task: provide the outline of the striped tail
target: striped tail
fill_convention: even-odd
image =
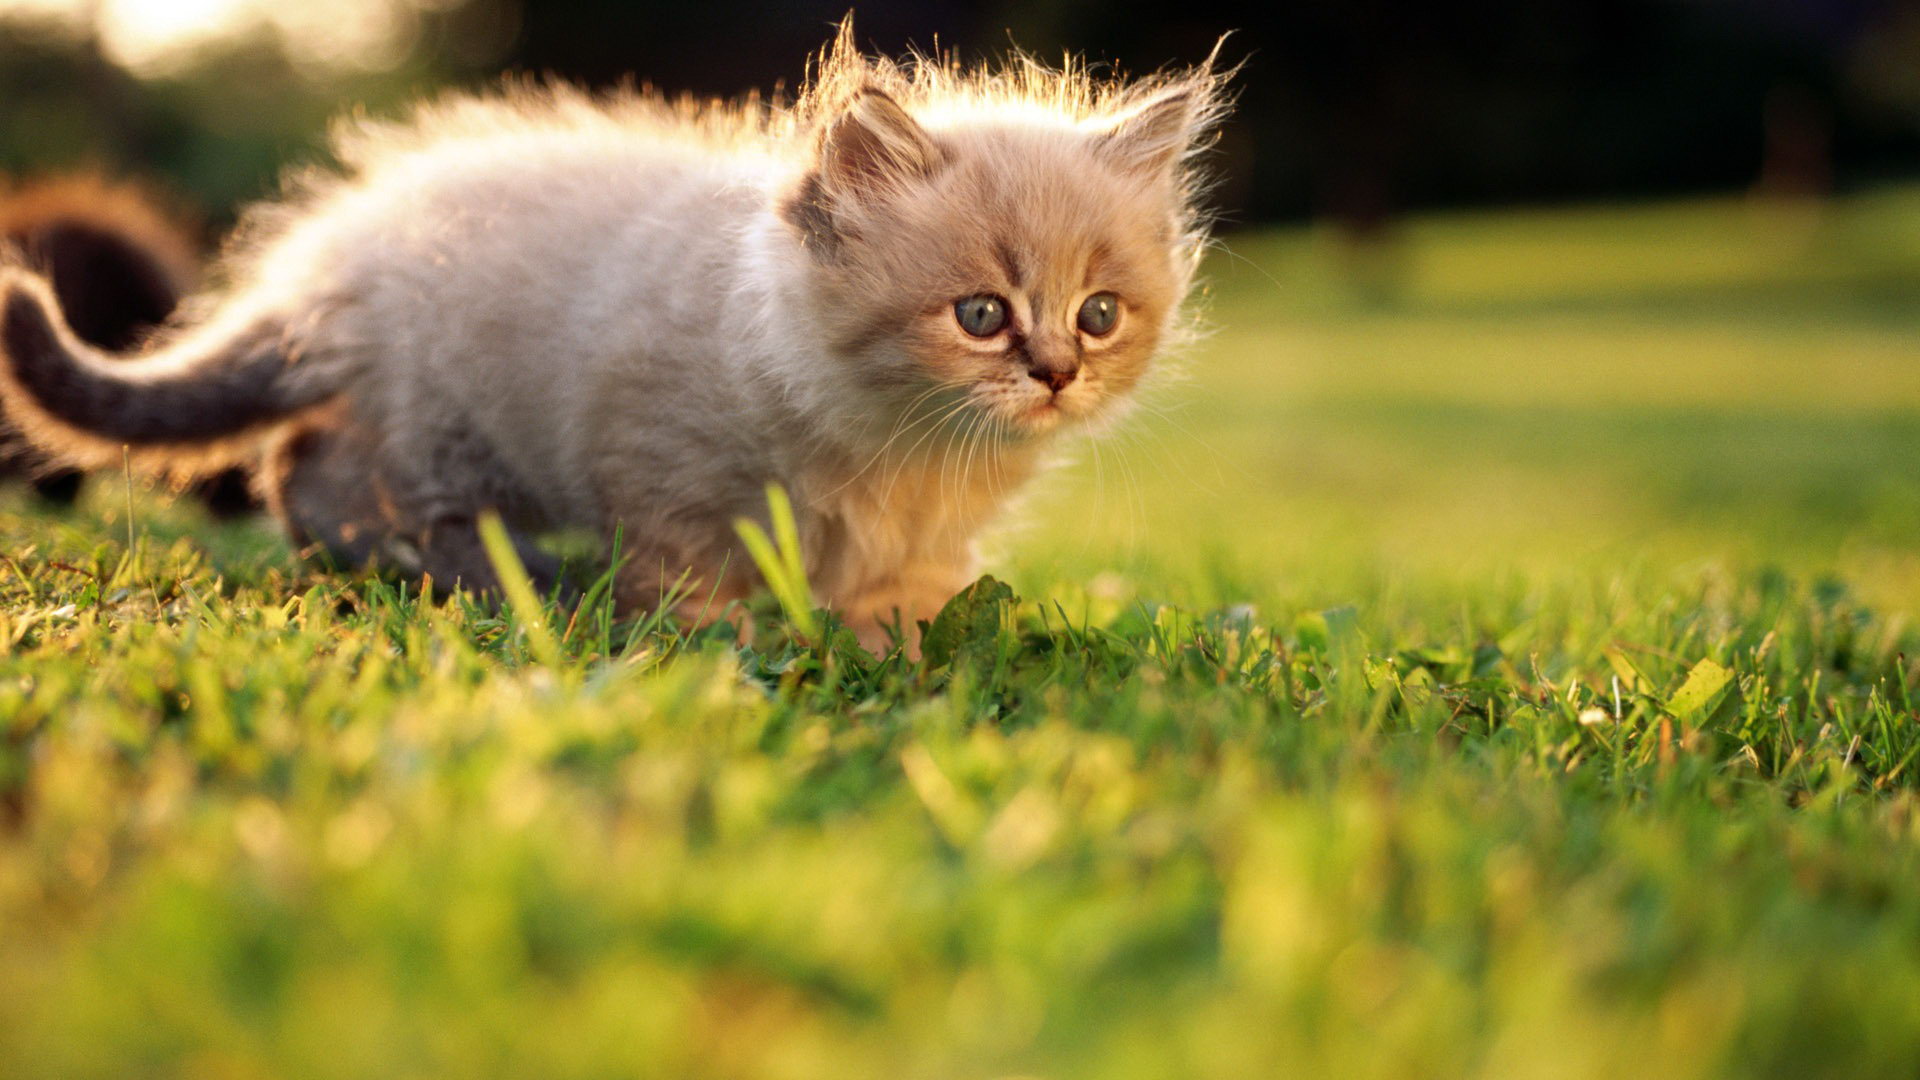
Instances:
[[[324,365],[294,364],[282,325],[277,320],[218,318],[145,355],[122,357],[105,354],[80,341],[65,324],[47,283],[26,271],[0,269],[0,396],[9,418],[36,447],[67,463],[83,468],[117,465],[128,449],[144,461],[180,472],[200,472],[235,460],[267,428],[337,394]]]

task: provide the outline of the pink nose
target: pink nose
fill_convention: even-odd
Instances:
[[[1078,373],[1078,367],[1064,370],[1048,368],[1037,367],[1029,369],[1030,376],[1048,386],[1053,393],[1058,393],[1074,381]]]

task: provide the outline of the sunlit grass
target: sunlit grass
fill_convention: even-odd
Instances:
[[[1212,265],[1214,335],[1133,424],[1048,483],[993,545],[1020,602],[986,582],[943,615],[921,664],[864,656],[844,634],[789,640],[792,611],[760,601],[752,640],[574,612],[496,611],[305,568],[258,526],[212,526],[192,506],[145,494],[132,507],[112,477],[70,513],[0,500],[9,547],[0,566],[0,1073],[10,1076],[1345,1077],[1909,1076],[1920,1053],[1920,731],[1914,698],[1920,531],[1920,196],[1892,190],[1834,205],[1823,217],[1736,201],[1419,220],[1407,229],[1397,287],[1345,284],[1337,245],[1313,231],[1238,236]]]

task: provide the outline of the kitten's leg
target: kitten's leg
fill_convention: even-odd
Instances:
[[[32,450],[23,437],[9,427],[4,421],[0,421],[0,478],[19,476],[27,480],[37,496],[58,506],[68,506],[76,501],[85,475],[78,470],[53,467]]]
[[[37,496],[58,506],[69,506],[76,502],[82,485],[84,474],[76,470],[63,469],[34,476],[31,483]]]
[[[480,536],[475,519],[467,516],[442,516],[430,524],[418,543],[419,571],[441,583],[463,587],[485,596],[497,598],[503,595],[500,581],[491,558]],[[553,593],[561,579],[562,565],[559,560],[535,547],[530,540],[508,527],[507,535],[537,594],[543,598]],[[559,598],[564,607],[575,597],[564,594]]]
[[[390,501],[384,498],[375,461],[367,449],[368,440],[350,429],[336,425],[290,430],[270,447],[256,481],[263,501],[304,556],[323,555],[341,569],[361,569],[386,553],[397,531]]]
[[[245,471],[240,469],[229,469],[195,484],[192,490],[202,501],[213,516],[219,519],[230,519],[242,516],[259,507],[251,493],[249,479]]]
[[[686,625],[704,627],[729,616],[731,605],[745,600],[751,594],[751,583],[738,568],[748,562],[744,554],[735,558],[691,555],[688,548],[655,543],[625,554],[615,576],[614,590],[617,609],[630,616],[652,611],[669,602],[676,618]]]
[[[444,509],[423,513],[413,505],[420,499],[394,493],[374,452],[369,435],[337,420],[330,426],[300,430],[283,439],[270,453],[261,477],[266,502],[292,538],[310,554],[324,553],[338,567],[356,569],[376,564],[398,569],[409,577],[430,576],[443,590],[458,586],[495,599],[501,595],[499,578],[479,536],[474,511]],[[509,528],[508,535],[538,594],[547,596],[561,577],[561,563]]]

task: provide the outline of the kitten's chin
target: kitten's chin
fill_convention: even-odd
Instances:
[[[1058,430],[1069,418],[1061,408],[1051,403],[1043,403],[1023,409],[1013,420],[1013,427],[1022,434],[1035,437],[1049,434]]]
[[[991,411],[1005,435],[1017,440],[1038,438],[1057,432],[1077,418],[1055,402],[1041,401],[1028,404],[994,406]]]
[[[1009,429],[1019,437],[1038,438],[1071,430],[1079,430],[1097,427],[1102,419],[1102,410],[1063,406],[1056,402],[1044,402],[1014,410],[1004,418]]]

